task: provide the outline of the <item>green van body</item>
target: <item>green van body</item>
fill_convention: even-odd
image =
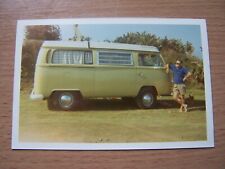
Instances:
[[[91,47],[90,42],[68,42],[64,43],[63,41],[47,41],[43,43],[39,53],[35,69],[34,86],[31,96],[32,99],[47,99],[56,91],[79,91],[83,98],[126,97],[131,97],[135,98],[143,87],[152,87],[157,95],[169,95],[171,92],[171,81],[163,66],[164,62],[157,48],[137,45],[106,43],[95,43],[95,46]],[[57,64],[51,63],[52,57],[55,51],[60,51],[58,50],[65,51],[67,50],[72,51],[87,51],[92,53],[92,63],[86,64],[83,63],[79,64]],[[126,52],[130,54],[132,58],[132,64],[128,65],[106,64],[99,64],[98,57],[100,51],[113,52]],[[163,64],[156,66],[140,66],[138,57],[141,54],[149,53],[159,55],[162,60]]]

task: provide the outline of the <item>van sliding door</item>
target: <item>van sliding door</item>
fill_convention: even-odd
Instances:
[[[136,70],[134,66],[133,60],[131,52],[111,51],[101,51],[97,52],[97,65],[95,70],[95,74],[94,81],[95,85],[94,90],[95,96],[100,97],[119,97],[132,96],[135,94]]]

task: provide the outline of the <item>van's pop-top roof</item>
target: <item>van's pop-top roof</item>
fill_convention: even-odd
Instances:
[[[45,41],[42,46],[44,47],[61,48],[63,47],[68,48],[80,48],[87,49],[91,48],[98,49],[114,49],[125,50],[140,51],[155,52],[159,52],[158,48],[157,48],[153,46],[140,45],[126,44],[120,43],[102,42],[95,42],[89,41],[91,42],[85,41]]]

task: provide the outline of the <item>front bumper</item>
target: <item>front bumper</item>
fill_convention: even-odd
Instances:
[[[41,94],[35,94],[35,93],[33,89],[30,95],[30,99],[33,100],[43,100],[44,98],[45,97]]]

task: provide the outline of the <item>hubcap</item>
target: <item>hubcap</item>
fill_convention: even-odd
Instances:
[[[74,99],[73,101],[73,95],[69,93],[64,93],[60,95],[59,100],[60,106],[63,108],[70,108],[70,107],[73,103]]]
[[[148,107],[152,105],[153,101],[153,96],[149,94],[145,94],[142,99],[143,103],[144,106]]]

